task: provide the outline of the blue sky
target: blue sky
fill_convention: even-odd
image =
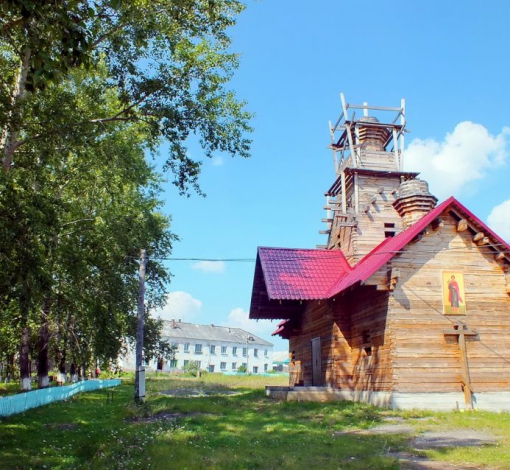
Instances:
[[[324,229],[324,194],[335,178],[328,123],[341,116],[340,92],[344,93],[348,103],[395,107],[405,98],[407,123],[405,170],[419,171],[441,202],[452,194],[505,239],[510,240],[510,188],[508,183],[510,127],[510,49],[510,3],[506,0],[481,1],[431,0],[426,2],[366,0],[362,2],[323,0],[300,2],[285,0],[252,0],[232,31],[233,50],[241,54],[241,64],[230,85],[240,99],[248,101],[248,109],[255,113],[252,158],[244,160],[220,155],[204,163],[200,182],[208,197],[180,198],[171,185],[166,186],[165,209],[172,217],[172,230],[182,238],[175,246],[172,258],[219,259],[247,259],[252,260],[218,263],[172,260],[168,265],[173,275],[167,307],[159,313],[163,318],[243,328],[275,344],[275,350],[287,350],[287,342],[271,335],[277,323],[248,321],[248,314],[257,246],[312,248],[326,240],[318,231]],[[192,149],[193,157],[200,158],[200,149]]]

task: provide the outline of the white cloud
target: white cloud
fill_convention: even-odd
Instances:
[[[488,224],[492,230],[506,241],[510,241],[510,199],[494,207],[488,217]]]
[[[214,157],[211,160],[213,166],[222,166],[224,162],[222,157],[218,156]]]
[[[179,291],[169,293],[166,297],[166,304],[162,309],[154,310],[154,317],[160,317],[165,320],[169,320],[173,319],[185,321],[192,321],[200,312],[202,302],[199,300],[194,298],[188,293]]]
[[[470,182],[483,178],[487,172],[505,164],[507,155],[507,139],[510,132],[510,128],[504,128],[501,133],[493,137],[484,126],[469,121],[465,121],[458,124],[452,132],[447,134],[442,142],[431,139],[413,139],[404,153],[404,160],[406,171],[420,171],[420,177],[428,182],[431,192],[441,200],[452,195],[456,196],[465,189]]]
[[[246,331],[269,341],[273,342],[275,338],[271,338],[271,334],[277,329],[278,322],[272,322],[269,320],[258,320],[249,319],[249,313],[239,307],[234,309],[229,313],[227,322],[223,325],[236,328],[240,328]]]
[[[200,270],[204,272],[213,272],[220,273],[225,271],[226,266],[224,262],[222,261],[201,261],[192,265],[192,269]]]

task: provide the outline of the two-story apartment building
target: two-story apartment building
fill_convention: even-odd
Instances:
[[[182,370],[190,361],[195,361],[200,369],[211,372],[237,372],[243,365],[249,373],[258,374],[271,371],[273,367],[273,344],[242,329],[215,325],[201,325],[173,320],[164,322],[162,338],[172,345],[176,347],[175,359],[167,362],[159,362],[155,360],[145,365],[150,369],[165,371]],[[135,364],[133,351],[129,351],[120,361],[122,368],[126,370],[134,370]]]

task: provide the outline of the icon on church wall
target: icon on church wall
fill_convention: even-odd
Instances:
[[[466,309],[463,273],[448,271],[444,271],[442,274],[443,296],[443,313],[446,315],[466,315]]]

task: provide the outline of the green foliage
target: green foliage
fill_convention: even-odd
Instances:
[[[147,385],[147,401],[142,405],[133,403],[133,381],[116,388],[113,402],[107,403],[105,390],[78,395],[67,401],[44,406],[3,420],[0,429],[0,454],[4,468],[131,468],[164,469],[169,467],[193,469],[209,468],[216,469],[293,469],[323,468],[397,470],[405,465],[398,462],[395,453],[401,452],[413,455],[412,438],[424,432],[436,432],[451,429],[488,432],[497,437],[496,445],[469,447],[444,447],[419,452],[433,460],[430,467],[485,468],[504,469],[510,467],[510,413],[425,413],[430,418],[424,421],[418,411],[413,418],[406,413],[375,408],[368,405],[348,402],[313,403],[307,402],[280,402],[267,398],[258,376],[226,376],[211,374],[204,378],[184,378],[160,374],[148,378]],[[401,423],[416,430],[409,435],[366,431],[389,416],[401,419]],[[280,377],[264,377],[266,385],[286,385]],[[186,392],[194,392],[194,398],[187,397]],[[426,463],[421,458],[419,464],[425,468]]]
[[[226,86],[238,64],[227,32],[245,6],[237,0],[192,0],[162,1],[72,0],[64,1],[8,0],[0,3],[0,150],[4,170],[0,175],[0,261],[4,268],[0,274],[0,308],[4,312],[0,318],[0,360],[11,358],[13,347],[27,327],[40,336],[41,351],[48,345],[55,361],[67,359],[85,365],[96,359],[106,362],[116,357],[131,326],[137,298],[137,267],[140,247],[148,251],[146,300],[149,311],[162,304],[170,275],[158,258],[167,258],[177,237],[170,232],[170,218],[161,214],[160,177],[146,161],[146,155],[155,156],[162,142],[168,143],[165,164],[180,194],[201,193],[198,183],[201,160],[191,158],[186,148],[190,141],[199,140],[206,158],[218,151],[247,158],[249,151],[250,113]],[[146,357],[172,357],[172,350],[159,341],[156,324],[148,322]],[[27,374],[29,357],[25,353],[19,361]],[[24,351],[30,351],[27,333],[22,341]]]
[[[198,361],[190,361],[184,365],[183,369],[186,375],[193,377],[197,377],[201,373]]]
[[[4,149],[4,166],[7,170],[23,153],[20,148],[29,140],[53,135],[63,127],[79,135],[82,126],[91,124],[99,129],[121,123],[144,123],[150,134],[146,147],[155,153],[162,138],[169,143],[165,167],[174,173],[174,183],[183,195],[191,188],[200,192],[198,184],[201,163],[189,156],[186,145],[190,138],[197,136],[207,158],[217,151],[248,157],[251,141],[245,137],[251,130],[249,123],[251,116],[226,86],[238,64],[238,57],[230,51],[231,42],[226,32],[244,8],[238,0],[218,0],[211,2],[188,0],[157,2],[145,0],[126,2],[107,0],[92,1],[81,0],[46,2],[43,8],[35,0],[9,0],[0,6],[0,18],[4,21],[0,33],[0,68],[5,70],[0,79],[0,125],[8,137]],[[105,114],[100,114],[88,119],[77,111],[71,119],[63,119],[59,111],[36,130],[32,124],[34,116],[27,111],[35,97],[31,92],[38,89],[44,100],[52,83],[62,83],[72,69],[85,65],[92,80],[99,63],[105,63],[106,76],[101,82],[104,90],[119,90],[117,106]],[[23,89],[16,93],[16,85],[20,83]]]
[[[242,365],[238,367],[237,372],[242,373],[247,373],[247,367],[244,365]]]
[[[90,52],[92,47],[90,31],[87,30],[87,25],[90,21],[94,12],[90,8],[88,2],[76,0],[60,1],[16,0],[5,0],[0,3],[0,17],[2,21],[2,42],[15,51],[22,51],[22,55],[29,53],[29,68],[25,84],[26,90],[31,91],[45,88],[49,82],[57,82],[71,68],[89,64],[90,58]]]
[[[0,258],[5,261],[0,284],[6,294],[4,314],[9,314],[0,328],[9,328],[9,335],[0,339],[0,355],[4,341],[19,344],[20,329],[12,328],[9,319],[20,317],[21,295],[29,291],[29,312],[35,323],[35,332],[39,321],[38,311],[44,299],[48,299],[52,306],[49,318],[51,337],[51,351],[68,351],[71,361],[88,364],[93,356],[107,360],[116,358],[122,345],[138,296],[138,253],[141,246],[146,246],[151,257],[167,257],[176,238],[169,230],[170,219],[159,213],[159,177],[146,162],[144,153],[147,131],[143,124],[118,123],[100,131],[94,126],[82,127],[79,134],[69,131],[64,124],[78,110],[82,117],[105,114],[117,103],[118,95],[100,85],[105,67],[97,69],[94,81],[82,71],[71,75],[67,81],[47,91],[46,98],[39,94],[32,102],[35,127],[59,112],[62,116],[62,130],[53,135],[42,136],[37,142],[27,142],[23,156],[17,162],[23,167],[8,173],[0,183],[4,190],[0,199],[1,236],[0,243]],[[151,260],[147,274],[148,306],[161,305],[169,274],[157,260]],[[53,152],[55,146],[64,151],[65,158]]]

